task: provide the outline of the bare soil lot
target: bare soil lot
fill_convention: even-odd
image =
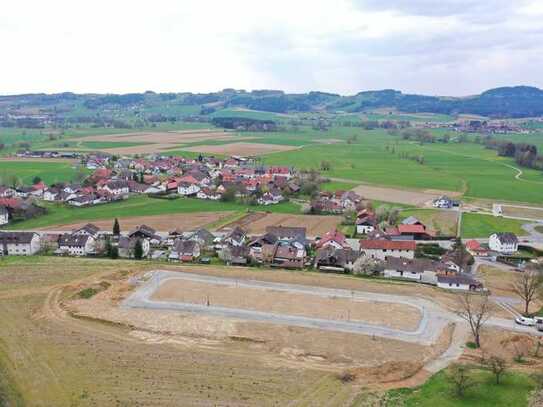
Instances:
[[[199,152],[211,154],[236,155],[247,155],[247,156],[268,154],[271,153],[287,151],[299,149],[301,147],[294,146],[271,144],[240,142],[232,143],[220,145],[204,145],[185,148],[186,151]]]
[[[173,230],[177,228],[183,231],[189,231],[213,223],[217,222],[228,217],[233,212],[204,212],[200,213],[174,214],[149,216],[125,217],[119,218],[119,223],[124,230],[134,229],[136,227],[143,224],[150,226],[158,231],[165,232]],[[84,222],[75,224],[52,226],[42,229],[53,231],[70,231],[83,226],[89,222]],[[104,230],[110,230],[112,227],[112,220],[98,220],[90,222]]]
[[[244,228],[251,234],[264,234],[267,226],[278,226],[305,227],[307,230],[307,235],[311,237],[317,236],[321,236],[327,232],[337,227],[342,222],[342,217],[338,216],[303,215],[286,214],[276,213],[266,213],[265,216],[256,217],[253,213],[249,215],[253,221],[246,223],[243,218],[233,224],[227,225],[230,227],[240,226]]]
[[[366,322],[371,324],[382,325],[392,328],[407,330],[415,330],[420,322],[420,312],[415,308],[399,304],[365,301],[354,301],[350,299],[331,297],[323,297],[315,295],[284,292],[271,289],[262,289],[243,287],[235,287],[177,279],[173,279],[163,282],[153,294],[151,298],[158,301],[170,301],[196,304],[209,303],[214,305],[227,307],[269,312],[279,314],[294,315],[324,319]]]
[[[538,221],[543,220],[543,208],[518,207],[506,205],[502,205],[502,209],[503,215],[517,217],[533,219]]]
[[[352,189],[365,199],[399,203],[422,207],[426,204],[442,195],[446,195],[452,197],[458,196],[462,193],[450,191],[424,190],[420,191],[407,190],[385,187],[381,187],[366,185],[359,185]]]
[[[78,138],[77,141],[90,142],[120,142],[151,143],[146,145],[142,145],[125,147],[112,147],[102,149],[115,154],[137,154],[159,152],[180,147],[184,143],[202,142],[208,140],[218,141],[225,140],[245,140],[253,138],[239,136],[235,133],[213,130],[191,130],[189,131],[157,132],[143,132],[90,136],[82,138]]]

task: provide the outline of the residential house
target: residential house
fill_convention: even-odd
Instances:
[[[177,188],[177,193],[183,196],[195,196],[199,192],[201,188],[196,184],[198,183],[183,182],[179,182]]]
[[[27,256],[36,254],[40,249],[40,239],[38,234],[34,232],[0,232],[0,255],[14,255]]]
[[[403,241],[381,240],[375,240],[365,239],[360,241],[360,246],[361,254],[370,258],[380,260],[385,260],[391,257],[402,257],[413,260],[416,247],[416,243],[413,241]]]
[[[221,242],[221,244],[225,244],[235,246],[241,246],[244,244],[246,237],[246,232],[242,229],[239,227],[235,227],[235,228],[228,232],[223,238]]]
[[[296,240],[288,242],[282,242],[280,241],[275,244],[275,249],[273,253],[273,259],[271,265],[273,267],[279,267],[289,269],[302,269],[306,262],[307,253],[304,244]]]
[[[246,245],[239,246],[225,245],[220,249],[219,253],[219,257],[228,265],[232,265],[243,266],[248,264],[249,258],[249,249]]]
[[[186,240],[192,240],[198,242],[202,249],[206,248],[207,249],[211,249],[213,246],[216,238],[213,234],[205,229],[201,228],[189,233]]]
[[[85,225],[84,226],[74,230],[71,234],[78,235],[86,235],[94,237],[97,237],[100,231],[99,227],[93,224],[90,223]]]
[[[448,274],[447,267],[444,263],[427,259],[409,259],[401,257],[388,257],[383,266],[385,278],[396,278],[413,280],[426,283],[437,284],[437,278],[438,274]]]
[[[295,240],[306,241],[306,228],[302,227],[277,226],[276,226],[266,226],[266,233],[276,236],[278,240],[286,240],[284,241]]]
[[[150,244],[148,239],[143,238],[135,236],[131,237],[122,236],[119,238],[118,247],[119,257],[124,258],[134,258],[135,248],[138,241],[141,242],[142,250],[142,257],[147,258],[150,252]]]
[[[357,218],[355,223],[356,225],[356,233],[358,234],[365,235],[374,231],[378,224],[375,214],[367,209],[363,209],[357,213]]]
[[[490,236],[488,245],[490,249],[499,253],[504,254],[512,254],[518,251],[518,245],[519,241],[516,235],[512,233],[507,232],[505,233],[495,233]]]
[[[473,256],[486,257],[490,255],[489,250],[489,249],[482,246],[478,241],[474,240],[470,240],[466,242],[465,246],[468,252]]]
[[[457,202],[453,200],[446,196],[442,196],[432,201],[434,202],[432,204],[432,205],[437,208],[446,209],[450,209],[457,205]]]
[[[460,274],[456,275],[437,275],[437,287],[450,290],[475,291],[479,291],[483,290],[483,284],[475,279],[470,275],[464,274]]]
[[[148,241],[152,244],[159,244],[161,241],[161,236],[157,235],[156,230],[146,225],[139,225],[136,229],[129,233],[128,238],[138,238],[143,239]]]
[[[9,223],[9,212],[7,208],[5,206],[1,205],[0,206],[0,225],[4,225]]]
[[[346,236],[340,232],[336,229],[328,232],[317,241],[315,245],[317,249],[325,248],[326,247],[331,246],[337,249],[343,249],[349,247],[346,241]]]
[[[317,250],[315,258],[315,268],[316,268],[322,271],[328,271],[347,272],[352,270],[354,263],[358,257],[358,253],[350,248],[337,248],[331,245],[330,246],[326,246]]]
[[[256,237],[251,240],[248,244],[250,256],[258,262],[264,262],[263,253],[263,247],[268,246],[274,246],[278,239],[274,234],[267,233],[262,236]],[[270,263],[271,261],[273,256],[270,256]]]
[[[170,256],[169,255],[170,260],[178,260],[184,262],[191,262],[199,258],[201,254],[201,250],[200,245],[198,242],[191,240],[177,240],[174,244],[171,251]]]
[[[54,252],[57,254],[75,256],[84,256],[96,253],[96,241],[94,237],[88,234],[72,234],[66,233],[61,236],[58,241],[58,249]]]
[[[128,181],[124,180],[110,180],[103,185],[101,189],[105,190],[109,193],[114,196],[119,196],[128,194],[130,191],[130,187]]]

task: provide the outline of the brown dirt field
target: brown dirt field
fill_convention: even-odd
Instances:
[[[226,224],[222,226],[219,230],[230,230],[236,227],[240,227],[246,231],[248,225],[267,216],[267,213],[263,212],[252,212],[235,221]]]
[[[307,234],[309,237],[320,236],[337,227],[342,222],[342,217],[338,216],[303,215],[301,215],[274,213],[267,213],[265,217],[261,217],[250,223],[242,225],[250,234],[264,234],[267,226],[278,226],[305,227],[307,230]],[[230,227],[237,225],[229,225]]]
[[[88,136],[76,139],[80,142],[90,141],[101,142],[99,141],[115,142],[127,142],[150,143],[146,145],[123,147],[114,147],[101,149],[110,153],[119,154],[140,154],[158,152],[178,148],[185,143],[200,142],[208,140],[230,140],[234,141],[239,140],[252,140],[252,137],[243,137],[231,132],[212,130],[192,130],[188,131],[156,132],[141,132],[117,134]]]
[[[543,208],[521,208],[504,205],[502,205],[502,209],[503,215],[508,216],[512,216],[526,218],[530,218],[536,220],[543,220]]]
[[[174,214],[149,216],[127,217],[118,218],[122,229],[133,229],[137,226],[144,224],[152,227],[158,231],[165,232],[173,230],[177,228],[184,231],[189,231],[221,220],[228,217],[233,212],[204,212],[200,213]],[[70,231],[83,226],[89,222],[84,222],[75,224],[53,226],[49,226],[40,230],[59,231]],[[104,230],[110,230],[112,226],[112,220],[99,220],[90,222],[97,226]]]
[[[400,304],[366,301],[355,301],[344,298],[330,298],[307,294],[284,292],[271,289],[264,289],[241,287],[233,287],[217,284],[203,283],[179,279],[165,281],[152,295],[152,299],[160,301],[168,301],[201,304],[208,298],[211,304],[231,308],[235,308],[269,312],[279,314],[303,316],[322,319],[359,321],[377,325],[384,325],[395,329],[415,330],[420,322],[420,314],[417,309]]]
[[[482,357],[497,356],[504,358],[512,368],[530,371],[543,369],[543,338],[538,338],[541,342],[541,346],[539,350],[539,357],[534,356],[537,346],[538,337],[529,335],[516,333],[493,328],[483,328],[481,335],[481,349],[477,350],[466,348],[463,356],[463,360],[473,362],[480,362]],[[520,364],[514,360],[518,355],[522,355],[524,362]]]
[[[478,274],[482,277],[484,284],[493,294],[491,295],[508,297],[519,298],[517,294],[513,290],[512,285],[520,273],[502,270],[494,267],[484,265],[479,267]],[[536,300],[535,299],[530,308],[530,312],[536,312],[543,306],[543,302]],[[498,316],[502,316],[508,318],[512,318],[511,314],[500,309]],[[523,312],[523,303],[515,304],[514,307],[519,312]]]
[[[254,353],[259,355],[259,361],[274,367],[311,368],[337,373],[347,369],[367,368],[364,372],[360,371],[356,379],[365,382],[377,382],[402,379],[411,376],[428,360],[435,357],[446,349],[447,344],[440,340],[435,346],[429,347],[368,336],[287,326],[274,326],[270,330],[270,324],[245,321],[240,321],[173,311],[125,309],[118,306],[119,301],[127,296],[133,288],[128,286],[125,281],[112,281],[112,286],[88,300],[76,299],[64,303],[74,316],[104,320],[130,327],[131,331],[130,336],[154,344],[175,344],[186,349],[202,349],[230,354],[234,349],[241,354]],[[397,362],[395,374],[385,372],[377,367]]]
[[[423,206],[430,201],[442,195],[453,197],[459,196],[462,193],[450,191],[426,190],[417,191],[400,189],[385,187],[381,187],[366,185],[359,185],[352,189],[365,199],[376,200],[406,204],[416,206]]]
[[[219,145],[203,145],[184,148],[187,151],[208,153],[211,154],[236,155],[247,155],[247,156],[268,154],[271,153],[287,151],[299,149],[301,147],[293,146],[244,142],[234,143]]]

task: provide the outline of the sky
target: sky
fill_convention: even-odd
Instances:
[[[168,0],[19,0],[6,2],[0,9],[0,95],[36,92],[123,93],[151,90],[159,92],[210,92],[226,88],[247,89],[281,89],[288,92],[327,91],[346,95],[365,90],[396,89],[409,93],[458,96],[471,95],[498,86],[529,85],[543,88],[543,0]]]

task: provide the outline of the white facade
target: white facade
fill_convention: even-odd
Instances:
[[[518,249],[518,239],[512,239],[504,238],[504,236],[500,234],[494,233],[496,234],[491,235],[489,239],[489,247],[490,249],[499,253],[508,254],[515,253]]]
[[[356,225],[357,234],[367,234],[373,232],[375,229],[375,227],[371,225],[365,224],[359,224],[361,225]]]
[[[25,233],[32,233],[30,240],[19,241],[15,240],[11,240],[4,242],[0,235],[0,253],[4,255],[27,256],[36,254],[40,249],[40,239],[38,234],[33,232],[22,232]],[[14,234],[18,234],[15,231]]]
[[[88,236],[88,237],[84,245],[60,245],[58,251],[60,253],[67,254],[71,256],[84,256],[95,253],[96,246],[96,242],[93,236]]]
[[[191,184],[187,186],[178,185],[178,194],[182,195],[183,196],[187,196],[196,194],[200,191],[200,187],[195,184]]]
[[[361,254],[372,259],[385,260],[389,257],[402,257],[408,259],[414,259],[414,250],[383,249],[369,249],[361,248]]]
[[[4,225],[9,223],[9,213],[4,207],[0,208],[0,225]]]

